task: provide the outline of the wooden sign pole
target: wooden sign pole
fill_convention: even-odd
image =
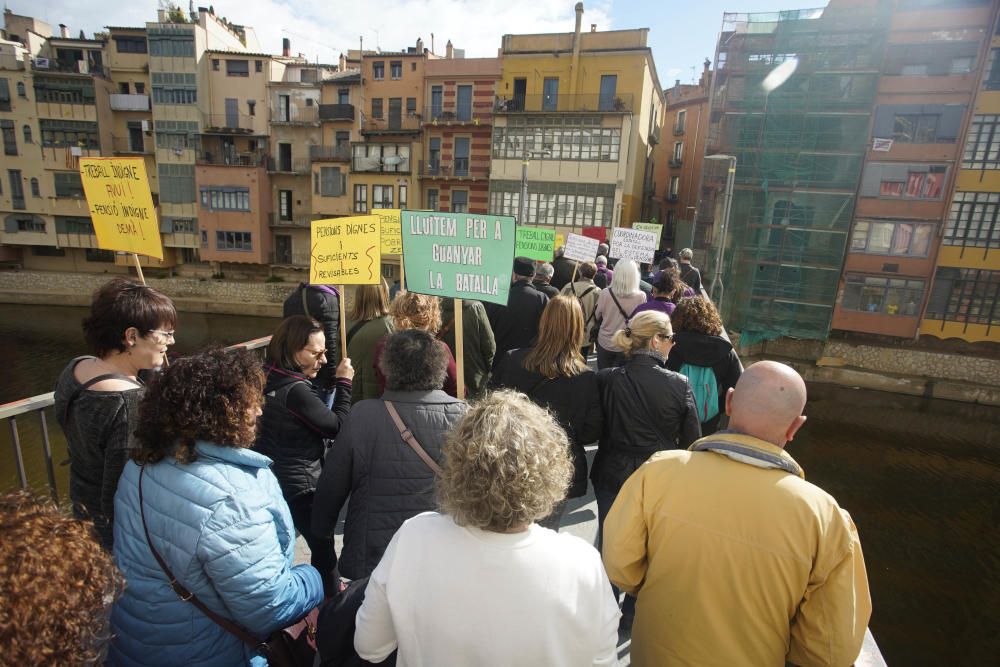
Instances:
[[[401,253],[400,258],[399,271],[400,287],[400,291],[406,291],[405,280],[405,272],[403,258]]]
[[[346,343],[347,330],[346,321],[346,308],[345,306],[346,292],[344,285],[339,285],[340,294],[338,299],[339,315],[339,324],[340,342],[342,359],[347,357]]]
[[[136,253],[132,253],[133,258],[139,280],[144,286],[146,283],[138,254]]]
[[[466,392],[464,373],[464,337],[463,314],[463,299],[457,298],[454,301],[454,324],[457,385],[457,396],[460,400],[465,398]]]
[[[579,266],[579,261],[574,261],[574,267],[570,282],[570,284],[575,283],[575,278],[576,280],[577,273]]]

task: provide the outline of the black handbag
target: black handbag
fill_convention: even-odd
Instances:
[[[265,640],[260,640],[232,621],[221,616],[210,609],[179,582],[152,543],[144,513],[142,481],[146,466],[141,466],[138,487],[140,514],[147,543],[156,561],[166,576],[171,587],[181,600],[192,604],[211,620],[228,632],[244,642],[248,646],[266,657],[271,667],[312,667],[316,655],[315,640],[319,608],[314,609],[296,623],[276,631]]]

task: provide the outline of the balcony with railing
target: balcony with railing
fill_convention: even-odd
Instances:
[[[141,137],[124,136],[112,135],[112,147],[113,151],[116,155],[129,154],[153,154],[153,142],[151,138],[147,138],[144,133]]]
[[[424,125],[490,125],[492,121],[494,104],[490,102],[474,102],[469,106],[464,107],[431,105],[424,108],[421,120]]]
[[[351,145],[319,146],[314,145],[309,147],[309,159],[314,162],[330,161],[341,162],[350,162],[352,155]]]
[[[149,95],[141,94],[110,94],[110,106],[113,111],[133,111],[146,112],[150,111],[150,99]]]
[[[327,121],[353,121],[355,118],[355,107],[351,104],[321,104],[318,108],[318,116],[320,120]]]
[[[196,161],[198,165],[224,166],[248,168],[255,168],[263,166],[267,163],[267,154],[263,151],[249,152],[227,151],[203,151],[198,154]]]
[[[311,173],[311,158],[302,158],[282,159],[271,156],[267,160],[267,168],[269,172],[274,173],[296,174],[299,175]]]
[[[490,172],[490,160],[471,160],[467,158],[456,158],[448,161],[428,161],[420,160],[419,165],[419,173],[421,177],[444,180],[461,180],[474,181],[488,179]]]
[[[319,108],[315,106],[295,106],[287,108],[276,108],[272,109],[271,122],[276,125],[287,125],[291,126],[312,125],[318,125],[320,119]]]
[[[244,114],[203,114],[203,127],[202,132],[208,134],[255,134],[254,123],[256,117]]]
[[[269,223],[271,227],[290,228],[299,228],[310,229],[312,217],[309,215],[294,215],[290,217],[283,217],[281,213],[277,212],[271,212]]]
[[[612,95],[592,94],[552,94],[516,95],[510,98],[501,98],[496,101],[494,109],[498,114],[515,113],[578,112],[601,113],[624,113],[634,111],[633,95],[628,93]]]

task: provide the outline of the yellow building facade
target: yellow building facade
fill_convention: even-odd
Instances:
[[[924,317],[920,325],[920,334],[945,339],[959,339],[970,343],[987,342],[1000,343],[1000,157],[1000,65],[1000,36],[994,35],[987,52],[983,75],[967,130],[953,197],[946,219],[933,282]],[[993,26],[998,20],[994,9]]]
[[[522,163],[527,160],[528,202],[525,224],[557,227],[613,227],[650,218],[655,177],[652,155],[663,113],[664,98],[647,41],[648,29],[605,31],[582,31],[583,6],[578,2],[574,33],[503,36],[501,52],[502,73],[498,88],[494,126],[490,192],[490,212],[518,216],[522,183]]]

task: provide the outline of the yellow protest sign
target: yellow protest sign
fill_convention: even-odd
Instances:
[[[376,215],[368,215],[332,219],[314,220],[311,224],[311,243],[310,282],[314,284],[338,285],[351,284],[375,284],[381,281],[380,266],[381,260],[380,217]]]
[[[557,249],[564,246],[566,241],[565,234],[558,231],[555,236],[554,246],[556,250]]]
[[[81,178],[99,248],[106,250],[123,251],[163,259],[163,253],[157,218],[143,158],[80,158]]]
[[[384,254],[402,254],[401,214],[399,209],[372,209],[371,213],[380,217],[381,223],[381,252]]]

